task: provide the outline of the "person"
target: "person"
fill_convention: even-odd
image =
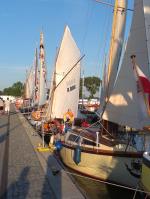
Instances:
[[[10,102],[8,96],[6,101],[5,99],[5,113],[9,114],[10,108]]]
[[[72,109],[68,109],[68,110],[64,115],[64,122],[65,126],[64,131],[66,134],[67,132],[72,126],[74,119],[74,115],[72,111],[70,110]]]

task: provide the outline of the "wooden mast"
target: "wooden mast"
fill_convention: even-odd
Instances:
[[[106,77],[107,81],[107,85],[106,96],[105,102],[102,112],[100,120],[101,119],[102,119],[103,114],[105,110],[107,104],[109,100],[109,84],[110,86],[109,82],[112,69],[112,55],[114,46],[114,42],[116,30],[117,20],[116,21],[117,16],[118,6],[118,0],[115,0],[114,13],[113,20],[112,29],[112,33],[110,45],[109,60],[108,67],[107,72],[108,70],[108,75]]]

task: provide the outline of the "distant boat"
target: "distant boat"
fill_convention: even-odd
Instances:
[[[38,74],[38,62],[37,51],[37,47],[35,50],[35,56],[34,63],[31,68],[29,72],[27,70],[26,74],[26,78],[24,86],[24,90],[23,101],[21,105],[20,106],[21,113],[22,112],[27,113],[29,115],[35,106],[38,105],[38,77],[39,79]]]
[[[32,66],[29,71],[26,72],[26,80],[24,86],[24,92],[23,101],[20,107],[21,112],[31,112],[31,109],[33,97],[34,93],[33,94],[34,88],[34,66]]]
[[[42,113],[44,112],[46,104],[47,98],[47,74],[45,58],[44,38],[43,32],[41,32],[40,37],[40,51],[39,55],[40,59],[40,69],[38,74],[38,64],[37,51],[36,49],[35,58],[35,73],[34,80],[33,105],[36,106],[36,110],[31,113],[31,115],[32,121],[31,119],[32,124],[36,123],[36,121],[41,121],[42,117]]]
[[[60,154],[63,162],[69,167],[76,171],[94,178],[105,180],[132,187],[136,187],[141,173],[141,165],[143,150],[144,150],[143,145],[138,145],[134,138],[140,139],[136,133],[150,123],[150,118],[145,101],[147,98],[147,94],[142,93],[139,98],[139,90],[137,87],[137,72],[136,75],[134,70],[143,71],[144,77],[149,77],[149,64],[150,60],[149,53],[149,35],[150,37],[149,29],[150,19],[148,15],[150,12],[150,1],[136,0],[134,3],[134,10],[131,28],[127,45],[121,66],[119,67],[121,51],[123,46],[124,32],[126,17],[126,7],[127,1],[121,0],[116,0],[115,2],[111,41],[110,46],[109,60],[107,70],[107,75],[104,79],[106,80],[101,101],[101,106],[99,112],[102,120],[98,127],[88,128],[90,129],[76,128],[67,132]],[[149,83],[148,78],[145,82]],[[127,130],[131,133],[126,133]]]
[[[96,99],[87,100],[83,99],[84,100],[80,99],[79,102],[79,110],[81,113],[88,112],[93,112],[98,110],[100,106],[100,102]]]

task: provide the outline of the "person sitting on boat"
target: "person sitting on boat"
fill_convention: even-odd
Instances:
[[[36,121],[42,120],[41,119],[41,111],[39,110],[35,111],[34,110],[31,114],[32,119]]]
[[[64,131],[66,134],[67,132],[72,126],[74,119],[74,115],[72,111],[70,110],[72,109],[68,109],[68,110],[64,115],[64,122],[65,126]]]

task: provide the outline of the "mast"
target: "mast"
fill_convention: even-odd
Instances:
[[[28,92],[27,88],[28,90],[27,86],[28,76],[28,70],[26,68],[26,78],[24,90],[24,94],[25,98],[29,98],[26,96],[28,96]]]
[[[45,56],[44,41],[44,36],[42,31],[40,34],[40,78],[39,93],[39,106],[44,105],[46,102],[46,71]]]
[[[109,54],[107,72],[107,78],[106,76],[107,82],[107,87],[105,91],[106,95],[104,102],[101,102],[103,105],[101,112],[101,117],[102,117],[108,102],[114,86],[118,70],[120,60],[123,44],[125,28],[126,17],[126,13],[125,11],[127,6],[127,2],[123,0],[116,0],[115,3],[114,9],[114,13],[112,27],[112,32],[110,44]]]
[[[35,69],[35,73],[34,80],[35,78],[34,84],[35,82],[34,89],[34,104],[36,104],[38,100],[38,56],[37,47],[35,50],[35,59],[34,63]]]
[[[110,44],[110,52],[108,61],[109,60],[108,68],[107,73],[108,71],[107,80],[108,84],[107,93],[107,98],[109,95],[109,88],[110,82],[109,84],[110,77],[112,70],[112,63],[113,59],[112,61],[112,56],[114,45],[116,30],[117,20],[118,4],[118,0],[115,1],[114,12],[113,20],[112,31],[112,36]]]
[[[85,79],[84,74],[84,70],[83,68],[82,79],[82,109],[84,106],[84,79],[85,81],[84,77]]]

